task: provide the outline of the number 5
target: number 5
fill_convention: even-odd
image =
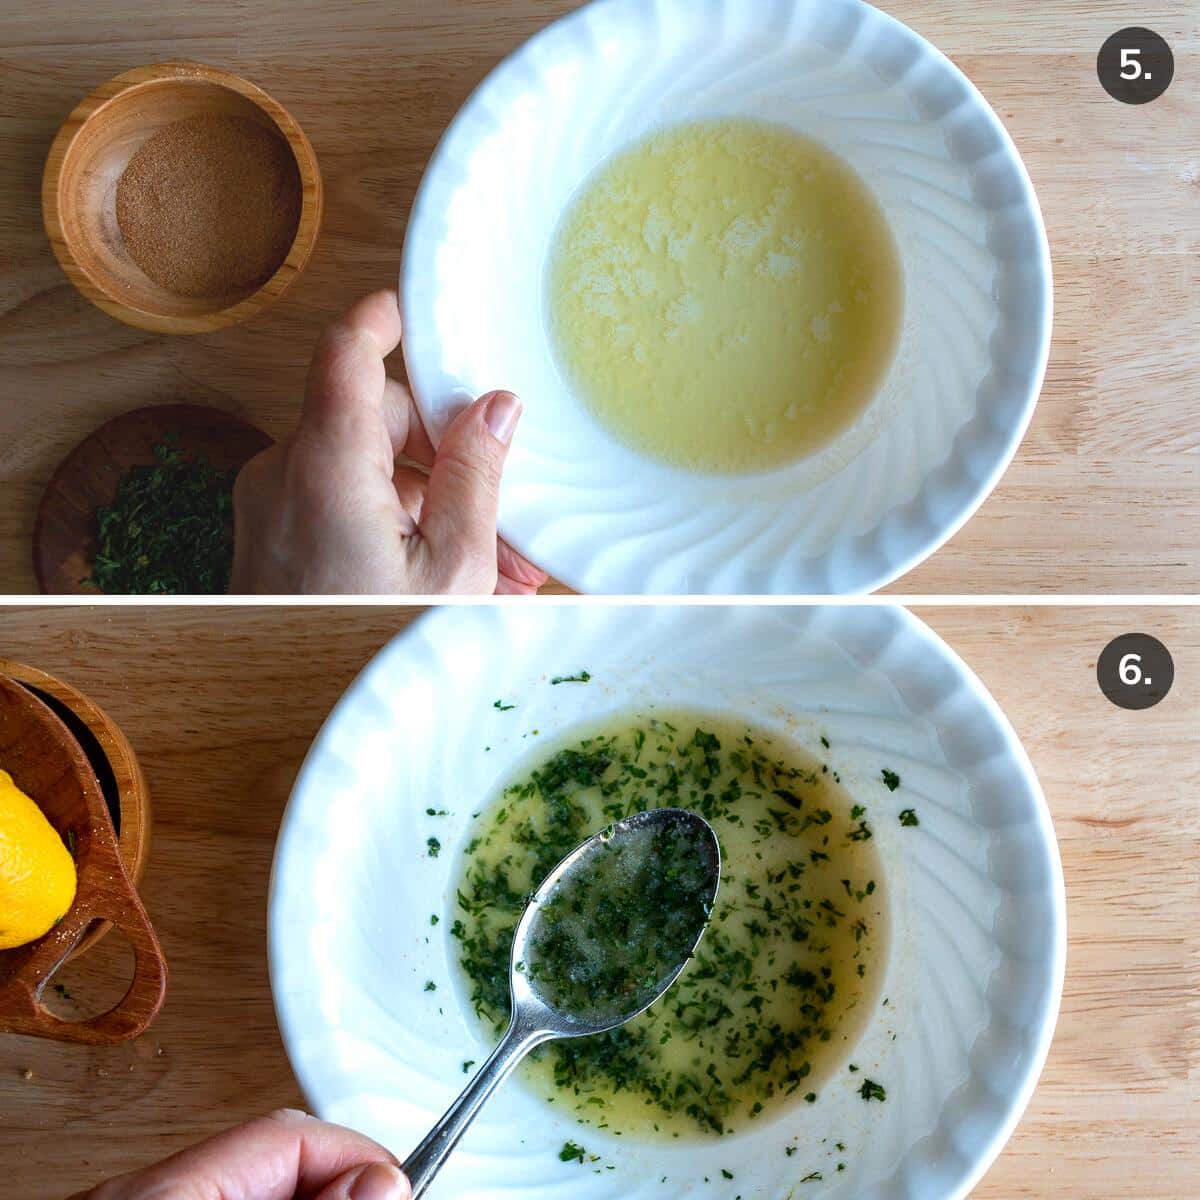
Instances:
[[[1140,78],[1142,74],[1142,67],[1137,58],[1140,53],[1140,48],[1122,48],[1120,63],[1121,67],[1120,78],[1130,81]],[[1126,74],[1126,68],[1130,69],[1132,73]]]

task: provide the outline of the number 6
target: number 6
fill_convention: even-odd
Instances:
[[[1140,668],[1141,656],[1135,653],[1130,653],[1123,656],[1119,663],[1118,672],[1121,682],[1128,686],[1134,686],[1142,680],[1142,672]]]
[[[1137,58],[1140,53],[1140,48],[1122,48],[1120,63],[1121,67],[1120,78],[1130,81],[1140,78],[1142,74],[1142,67]],[[1132,73],[1126,74],[1126,68],[1130,68]]]

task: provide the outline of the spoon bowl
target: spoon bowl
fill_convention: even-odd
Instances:
[[[678,979],[701,937],[719,885],[721,851],[715,834],[705,818],[687,810],[664,808],[635,814],[589,838],[563,859],[545,879],[529,902],[515,931],[509,970],[514,1008],[538,1009],[546,1027],[562,1037],[588,1036],[613,1030],[644,1012]],[[547,930],[555,904],[569,898],[571,887],[589,875],[620,872],[627,878],[607,881],[618,886],[627,883],[630,871],[647,866],[646,854],[660,860],[681,853],[695,856],[696,872],[691,890],[703,911],[696,914],[693,935],[677,942],[683,957],[668,953],[649,965],[654,968],[653,979],[601,1005],[593,995],[584,1013],[565,1004],[538,981],[535,966],[540,941],[543,945],[554,930]],[[594,989],[598,982],[594,973],[585,982]]]
[[[676,982],[702,938],[719,889],[721,860],[718,838],[706,819],[685,809],[661,808],[631,815],[575,847],[547,876],[530,899],[514,932],[510,963],[511,1020],[505,1034],[480,1070],[404,1164],[414,1198],[422,1195],[486,1101],[530,1051],[551,1040],[604,1033],[622,1026],[644,1012]],[[592,887],[621,887],[626,898],[638,897],[649,911],[655,899],[646,895],[647,868],[651,875],[664,874],[668,885],[688,884],[681,919],[672,921],[664,911],[656,911],[653,926],[657,952],[648,963],[644,952],[651,930],[624,932],[608,914],[579,915]],[[551,950],[572,960],[567,982],[588,995],[586,1012],[564,1004],[567,987],[559,989],[543,970]]]

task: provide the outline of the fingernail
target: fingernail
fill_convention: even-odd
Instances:
[[[373,1163],[366,1167],[352,1184],[348,1193],[350,1200],[406,1200],[410,1193],[405,1178],[396,1167],[383,1163]]]
[[[310,1114],[302,1110],[291,1108],[282,1108],[269,1113],[269,1118],[278,1121],[288,1123],[293,1123],[312,1120]]]
[[[494,394],[486,409],[485,422],[490,433],[505,446],[509,444],[515,431],[522,407],[518,398],[512,392],[500,391]]]

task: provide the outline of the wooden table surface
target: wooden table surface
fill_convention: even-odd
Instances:
[[[155,1026],[133,1045],[95,1049],[0,1036],[0,1151],[6,1200],[45,1200],[164,1154],[217,1129],[276,1106],[302,1103],[275,1026],[264,953],[268,869],[281,809],[307,745],[336,698],[373,652],[414,616],[410,609],[69,610],[0,610],[0,645],[6,655],[57,673],[87,691],[119,721],[142,759],[154,801],[153,849],[142,891],[173,972],[167,1002]],[[928,609],[920,613],[973,665],[1012,720],[1039,772],[1060,837],[1068,890],[1070,950],[1062,1017],[1045,1073],[1022,1125],[976,1194],[981,1199],[1186,1200],[1200,1177],[1200,922],[1200,805],[1200,610]],[[1128,714],[1109,705],[1095,685],[1094,659],[1110,638],[1133,629],[1154,633],[1172,649],[1177,669],[1175,691],[1155,710]],[[110,938],[64,976],[74,1004],[86,1004],[115,970],[117,938]]]
[[[0,7],[0,436],[0,593],[35,591],[28,550],[37,500],[56,463],[102,421],[137,405],[180,398],[235,409],[278,437],[294,423],[310,346],[320,326],[368,289],[395,284],[408,208],[437,138],[471,90],[503,56],[578,0],[287,0],[6,0]],[[1191,67],[1200,48],[1200,8],[1191,0],[1128,4],[1118,0],[992,0],[985,4],[887,0],[883,7],[930,38],[968,73],[1002,116],[1023,153],[1042,201],[1055,259],[1058,313],[1048,384],[1019,457],[985,507],[942,551],[898,585],[906,593],[1188,593],[1200,590],[1200,378],[1196,332],[1200,309],[1200,96]],[[38,180],[49,145],[64,116],[92,86],[132,66],[181,56],[233,69],[266,88],[294,113],[317,149],[326,185],[326,225],[308,272],[281,306],[240,328],[198,338],[163,338],[119,325],[79,298],[58,269],[41,230]],[[1137,19],[1169,39],[1180,67],[1167,95],[1148,106],[1129,107],[1108,98],[1097,82],[1094,58],[1107,36]]]

